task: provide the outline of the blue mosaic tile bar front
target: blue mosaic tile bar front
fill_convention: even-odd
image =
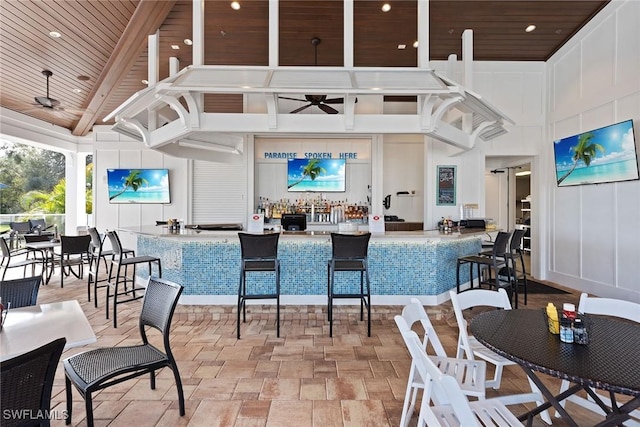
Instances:
[[[453,238],[386,238],[388,234],[383,236],[372,236],[369,247],[369,266],[372,295],[438,295],[456,287],[456,263],[458,257],[478,253],[481,249],[481,237],[476,235]],[[162,264],[163,277],[184,285],[184,295],[237,295],[239,281],[240,249],[238,235],[231,233],[225,238],[177,238],[139,234],[137,244],[137,254],[160,256]],[[281,264],[281,295],[327,295],[327,262],[331,256],[330,236],[291,237],[282,234],[279,243],[279,257]],[[252,273],[247,277],[256,293],[266,293],[273,285],[273,273]],[[341,272],[336,274],[336,287],[359,280],[359,273]],[[469,282],[469,268],[461,268],[461,283]]]

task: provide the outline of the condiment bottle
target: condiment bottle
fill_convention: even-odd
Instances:
[[[584,325],[581,318],[576,318],[573,323],[573,338],[575,343],[580,344],[588,344],[589,340],[587,331]]]
[[[564,316],[560,321],[560,341],[567,343],[573,343],[574,337],[572,326],[572,320]]]
[[[559,324],[558,313],[556,308],[554,304],[550,302],[546,308],[546,312],[548,320],[548,324],[549,332],[553,334],[559,334]]]
[[[576,317],[576,312],[575,305],[570,303],[564,303],[563,306],[563,317],[565,317],[571,320],[575,319]]]

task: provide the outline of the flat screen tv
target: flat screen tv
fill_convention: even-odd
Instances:
[[[634,129],[632,119],[554,141],[554,146],[556,177],[558,187],[626,181],[639,179],[638,163]]]
[[[346,192],[345,168],[346,164],[346,159],[308,159],[296,158],[294,159],[288,159],[287,178],[287,187],[289,192]]]
[[[166,204],[170,203],[169,169],[107,169],[108,190],[109,196],[109,202],[113,204]]]

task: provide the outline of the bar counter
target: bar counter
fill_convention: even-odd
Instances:
[[[458,257],[478,253],[485,231],[467,231],[443,234],[435,230],[373,233],[369,245],[369,270],[371,282],[372,304],[406,304],[409,296],[418,296],[424,304],[437,304],[448,299],[448,290],[456,288],[456,262]],[[185,229],[178,232],[170,232],[167,227],[143,226],[118,230],[135,234],[137,238],[137,254],[159,256],[162,263],[163,277],[185,286],[181,299],[182,304],[236,304],[240,267],[240,247],[237,231]],[[281,263],[281,299],[283,304],[325,304],[327,289],[327,262],[331,256],[330,231],[308,231],[304,232],[281,232],[278,255]],[[252,273],[257,292],[261,292],[260,286],[273,286],[273,276],[265,273],[264,277]],[[342,273],[336,276],[337,287],[347,282],[360,282],[357,273]],[[461,282],[469,282],[469,269],[461,269]],[[138,275],[147,275],[146,269],[139,269]]]

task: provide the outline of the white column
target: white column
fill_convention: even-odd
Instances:
[[[193,31],[192,42],[193,40],[192,49],[193,65],[204,65],[204,0],[193,0],[192,21]]]
[[[344,44],[343,48],[344,52],[343,67],[350,68],[354,66],[354,25],[354,4],[353,0],[344,0],[343,7],[344,7],[343,20],[344,36],[343,34]]]
[[[176,57],[170,57],[169,60],[169,76],[173,76],[179,72],[180,68],[179,59]]]
[[[78,154],[71,152],[65,152],[65,179],[66,183],[65,200],[65,230],[59,230],[65,234],[73,235],[76,233],[76,229],[78,222],[79,201],[78,182]]]
[[[418,0],[418,9],[417,13],[418,21],[418,68],[422,68],[429,69],[429,0]]]
[[[275,67],[279,65],[279,0],[270,0],[269,3],[269,67]]]
[[[148,36],[148,85],[152,86],[158,83],[159,79],[159,30],[156,30],[156,32]],[[149,132],[158,128],[158,114],[154,111],[148,111],[148,126]]]
[[[463,74],[463,84],[467,89],[472,90],[473,88],[473,30],[469,29],[463,30],[462,39],[462,50]]]
[[[92,153],[76,153],[76,157],[77,165],[76,169],[77,183],[77,193],[76,197],[77,203],[76,209],[77,213],[76,227],[85,227],[89,226],[86,209],[86,192],[87,188],[86,181],[86,164],[87,156]],[[67,184],[67,190],[69,187],[67,182]]]

